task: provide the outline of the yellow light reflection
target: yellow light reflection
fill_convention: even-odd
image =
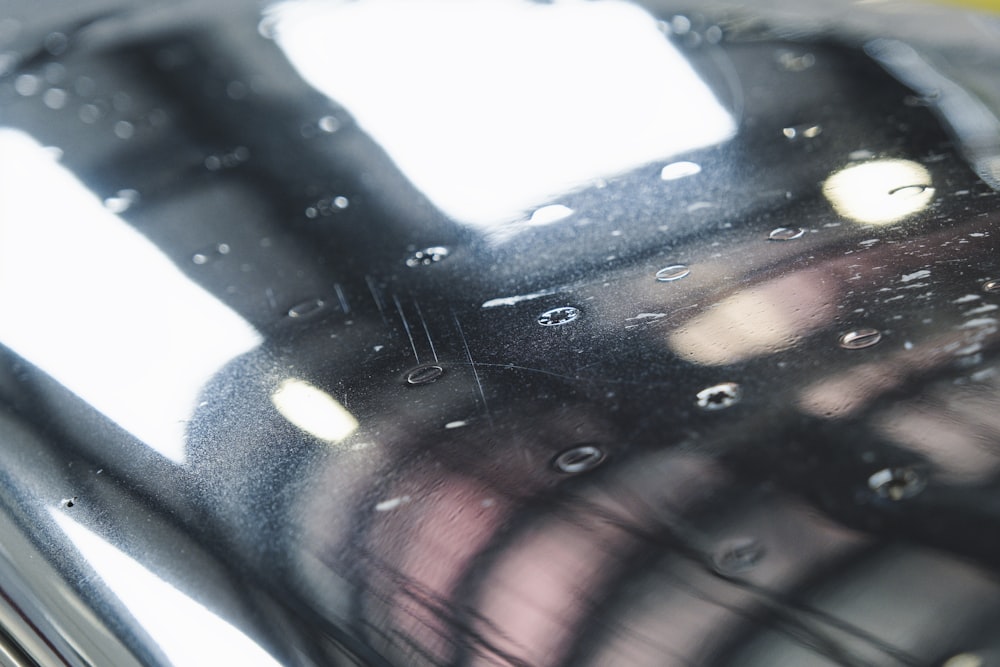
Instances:
[[[932,201],[935,193],[929,172],[923,165],[909,160],[897,159],[882,159],[849,166],[831,175],[824,184],[822,191],[839,215],[858,222],[873,224],[886,224],[898,221],[924,210]]]
[[[186,425],[206,384],[226,363],[257,346],[263,339],[249,323],[182,273],[160,249],[118,217],[38,143],[22,131],[0,128],[0,342],[33,364],[151,448],[176,463],[185,462]]]
[[[812,273],[798,273],[747,289],[723,300],[670,335],[669,346],[679,356],[691,362],[708,365],[722,365],[742,361],[765,354],[770,354],[792,347],[805,335],[826,325],[833,318],[832,289],[824,285],[822,277]]]
[[[279,388],[272,396],[272,403],[283,417],[295,426],[319,439],[332,443],[339,443],[357,430],[359,424],[352,414],[327,393],[306,382],[295,379],[290,379],[283,382]]]
[[[632,3],[615,0],[563,0],[554,3],[514,0],[477,2],[389,0],[295,0],[271,6],[263,25],[304,79],[318,90],[343,105],[418,189],[446,214],[463,223],[486,228],[524,218],[525,213],[574,189],[686,151],[723,142],[735,134],[735,122],[683,56],[661,33],[653,16]]]
[[[187,595],[93,532],[67,516],[61,510],[51,509],[51,515],[79,553],[107,587],[120,601],[173,665],[202,665],[209,667],[228,665],[278,667],[279,663],[247,635]]]

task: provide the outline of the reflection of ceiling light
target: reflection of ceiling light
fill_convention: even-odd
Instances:
[[[278,662],[244,633],[193,599],[87,528],[66,516],[64,511],[54,508],[50,514],[85,561],[128,611],[169,660],[171,664],[212,666],[225,664],[264,667],[277,667]]]
[[[292,379],[283,382],[279,388],[272,396],[272,402],[282,416],[297,427],[319,439],[333,443],[337,443],[348,437],[358,428],[359,424],[352,414],[327,393],[304,381]]]
[[[114,214],[121,201],[107,206],[29,136],[19,131],[0,128],[0,342],[34,365],[157,452],[177,463],[185,462],[186,428],[205,386],[224,365],[258,345],[262,338],[245,320],[182,273],[162,251]],[[127,198],[130,206],[138,202],[138,192],[123,190],[117,196]]]
[[[823,192],[834,208],[842,216],[862,223],[883,224],[899,221],[928,207],[934,196],[930,173],[924,166],[912,161],[900,159],[882,159],[849,166],[831,175],[824,184]]]
[[[665,37],[650,14],[632,3],[615,0],[563,0],[551,4],[522,0],[486,0],[479,2],[388,0],[293,0],[272,6],[261,30],[273,37],[305,81],[346,108],[370,137],[380,145],[415,187],[454,220],[484,228],[523,219],[526,212],[567,192],[671,156],[725,141],[736,132],[733,119],[681,54]]]

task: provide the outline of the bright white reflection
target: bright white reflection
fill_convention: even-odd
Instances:
[[[924,166],[916,162],[900,159],[882,159],[849,166],[831,175],[824,184],[823,192],[834,208],[842,216],[861,223],[884,224],[899,221],[924,209],[930,204],[934,196],[930,173]]]
[[[327,393],[306,382],[295,379],[288,379],[282,383],[278,390],[272,395],[272,402],[281,415],[295,426],[319,439],[334,443],[340,442],[357,430],[359,423],[351,413]]]
[[[232,665],[277,666],[278,662],[255,642],[238,629],[140,564],[135,560],[57,509],[51,509],[51,515],[82,557],[126,608],[173,665],[214,667]]]
[[[408,0],[293,0],[272,6],[266,19],[267,29],[302,76],[317,89],[345,106],[417,188],[446,214],[461,222],[485,227],[518,219],[536,206],[582,186],[690,150],[723,142],[735,133],[735,123],[683,57],[661,34],[653,17],[635,5],[617,0],[568,0],[547,4],[521,0],[429,0],[421,3]]]
[[[223,365],[261,343],[260,335],[235,313],[185,276],[155,246],[121,220],[30,137],[18,131],[0,128],[0,342],[32,363],[157,452],[179,464],[185,461],[185,429],[202,388]]]

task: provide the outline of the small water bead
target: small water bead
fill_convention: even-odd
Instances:
[[[699,173],[703,170],[700,165],[696,163],[688,161],[679,161],[667,165],[662,168],[660,174],[661,180],[670,181],[692,176]]]
[[[44,105],[51,109],[56,110],[64,108],[68,100],[68,96],[65,90],[57,88],[51,88],[44,93],[42,98]]]
[[[765,553],[763,546],[760,542],[752,538],[743,538],[729,542],[716,552],[712,560],[716,571],[727,576],[737,575],[753,568],[761,561]]]
[[[300,319],[308,317],[315,314],[320,311],[325,307],[325,301],[320,298],[312,298],[292,306],[287,312],[288,317],[294,319]]]
[[[429,384],[437,380],[444,374],[444,370],[441,366],[431,364],[417,367],[409,371],[406,376],[406,382],[410,385],[422,385]]]
[[[926,484],[924,477],[916,470],[912,468],[886,468],[871,475],[868,480],[868,487],[881,497],[895,501],[906,499],[915,496],[923,490]]]
[[[564,306],[548,310],[542,313],[537,317],[537,321],[540,325],[549,327],[554,326],[560,326],[576,320],[581,314],[579,309],[571,306]]]
[[[122,213],[126,211],[139,201],[140,197],[139,193],[133,189],[124,189],[118,191],[114,196],[105,198],[103,201],[104,207],[113,213],[118,214]]]
[[[791,126],[783,128],[782,133],[786,138],[792,141],[796,141],[800,139],[810,139],[818,137],[822,132],[822,126],[811,124],[804,124],[806,125]]]
[[[561,452],[553,461],[553,467],[560,472],[567,474],[579,474],[594,469],[604,461],[605,457],[603,450],[594,445],[580,445]]]
[[[690,274],[690,268],[685,265],[670,265],[659,270],[655,275],[656,280],[662,282],[670,282],[682,279]]]
[[[785,241],[797,239],[803,236],[804,232],[803,228],[791,227],[780,227],[773,230],[769,233],[768,239],[774,241]]]
[[[408,267],[413,267],[428,266],[444,260],[448,256],[449,252],[448,248],[441,246],[430,247],[414,252],[405,262]]]
[[[320,130],[327,133],[334,133],[340,128],[341,124],[340,120],[334,116],[328,115],[319,119],[317,124]]]
[[[727,408],[737,403],[742,398],[742,392],[740,387],[737,383],[729,382],[723,382],[699,391],[696,396],[698,406],[706,410],[718,410]]]
[[[845,349],[854,350],[867,348],[875,345],[881,341],[882,337],[882,333],[877,329],[865,327],[853,330],[842,335],[839,339],[839,346]]]
[[[1000,280],[990,280],[985,282],[982,287],[985,292],[992,293],[1000,293]]]
[[[193,263],[200,265],[204,265],[214,258],[229,254],[231,249],[229,245],[225,243],[219,243],[211,248],[194,254],[192,258]]]
[[[133,124],[127,121],[118,121],[114,127],[114,134],[119,138],[125,140],[132,138],[134,134],[135,129]]]

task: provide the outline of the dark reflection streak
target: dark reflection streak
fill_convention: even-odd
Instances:
[[[690,537],[697,532],[689,529],[682,532],[662,519],[662,512],[657,512],[639,496],[626,489],[617,489],[616,498],[619,502],[632,504],[638,510],[631,513],[637,519],[641,519],[641,524],[657,526],[659,531],[639,528],[636,521],[632,522],[580,496],[569,496],[565,508],[572,507],[574,511],[562,513],[569,521],[579,515],[578,508],[584,508],[586,516],[595,516],[641,540],[659,546],[671,546],[677,549],[678,554],[701,565],[711,574],[726,581],[732,585],[761,598],[775,614],[797,623],[791,613],[804,613],[812,616],[832,627],[864,641],[880,651],[905,664],[917,666],[923,664],[914,657],[856,626],[812,606],[797,602],[788,595],[773,592],[763,587],[739,578],[722,575],[713,567],[712,554],[695,546],[698,540],[682,536],[686,532]],[[682,523],[674,511],[674,523]],[[806,625],[801,625],[804,630],[810,630]]]
[[[466,648],[473,648],[500,657],[512,665],[519,667],[532,667],[529,664],[509,655],[488,641],[467,622],[462,622],[456,613],[456,609],[487,625],[500,636],[513,643],[517,643],[487,618],[470,608],[457,607],[449,600],[423,587],[415,580],[402,574],[370,551],[364,549],[361,554],[366,560],[384,574],[406,597],[430,612],[451,631],[451,636],[442,636],[437,629],[430,627],[426,621],[411,611],[405,611],[412,619],[454,646],[460,645]],[[386,609],[398,609],[398,601],[372,590],[368,592],[386,605]],[[405,638],[408,644],[417,641],[411,638]],[[426,649],[419,649],[422,654],[426,655]],[[430,656],[429,661],[433,663],[434,659]]]

